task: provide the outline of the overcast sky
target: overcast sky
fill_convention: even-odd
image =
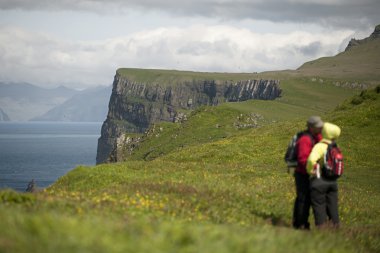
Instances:
[[[46,87],[55,87],[62,85],[79,89],[100,85],[111,85],[117,67],[175,69],[201,71],[232,72],[258,72],[270,70],[295,69],[305,62],[324,56],[331,56],[343,51],[351,37],[359,39],[369,36],[380,21],[380,0],[374,0],[195,0],[189,1],[172,0],[0,0],[0,82],[27,82]]]

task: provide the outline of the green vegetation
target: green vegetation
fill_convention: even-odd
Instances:
[[[181,124],[164,122],[154,125],[125,162],[87,167],[81,166],[68,173],[50,187],[34,194],[19,193],[9,190],[0,191],[0,252],[247,252],[380,252],[380,85],[374,89],[360,92],[335,86],[337,82],[342,83],[363,82],[370,85],[379,85],[379,45],[378,40],[369,42],[333,57],[319,59],[305,64],[296,71],[280,71],[260,73],[205,73],[169,70],[119,69],[116,73],[133,81],[151,85],[174,85],[178,83],[214,80],[218,83],[252,79],[266,79],[281,80],[282,96],[274,101],[247,101],[239,103],[225,103],[216,107],[201,107],[192,112],[186,111],[189,119]],[[287,174],[283,157],[288,141],[293,134],[304,128],[306,118],[314,114],[322,115],[324,120],[338,124],[342,129],[342,135],[338,142],[345,156],[345,173],[339,181],[339,208],[342,227],[338,230],[318,230],[313,226],[310,232],[297,231],[291,228],[292,210],[295,195],[293,177]],[[120,121],[127,129],[135,126]],[[137,133],[130,137],[140,137]]]
[[[294,194],[293,178],[286,172],[282,156],[291,135],[304,127],[305,116],[316,108],[322,112],[333,106],[333,101],[324,108],[317,105],[330,97],[315,99],[315,104],[303,104],[308,98],[294,94],[294,99],[284,97],[278,101],[253,101],[242,103],[226,103],[219,107],[203,107],[194,112],[184,124],[165,123],[155,126],[162,129],[143,143],[141,150],[154,146],[154,152],[148,155],[149,161],[144,161],[143,152],[134,154],[133,160],[122,163],[76,168],[45,190],[36,194],[24,194],[7,191],[0,191],[0,252],[239,252],[378,252],[380,248],[380,177],[379,154],[380,88],[370,91],[365,91],[345,101],[336,109],[324,114],[323,119],[336,123],[342,127],[342,135],[339,141],[345,156],[345,175],[339,180],[340,188],[339,198],[342,227],[339,231],[326,230],[318,231],[313,227],[311,232],[295,231],[290,227]],[[258,119],[261,127],[236,129],[234,124],[240,114],[247,114],[259,112],[266,117]],[[310,83],[314,89],[306,89],[302,94],[323,92],[322,86]],[[301,90],[301,83],[288,83],[288,89]],[[291,117],[293,105],[297,109],[304,107],[296,117]],[[338,89],[344,94],[345,89],[328,86],[331,90]],[[185,143],[184,147],[177,147],[181,143]]]
[[[243,80],[258,79],[258,74],[248,73],[225,73],[197,72],[187,71],[169,70],[147,69],[122,68],[117,70],[118,74],[136,82],[152,84],[169,85],[186,82],[190,82],[202,80],[215,80],[220,82],[229,81],[236,81]]]
[[[298,70],[300,73],[311,76],[320,76],[333,78],[344,79],[347,81],[366,81],[368,82],[380,80],[380,39],[369,40],[367,43],[354,47],[333,57],[325,57],[303,64]]]
[[[214,80],[218,83],[252,79],[264,79],[281,80],[282,97],[273,101],[248,101],[240,103],[225,103],[217,107],[201,107],[188,114],[188,120],[180,124],[163,122],[153,126],[138,148],[134,150],[126,162],[114,164],[105,164],[92,167],[78,167],[62,177],[50,187],[34,194],[19,193],[9,190],[0,191],[0,252],[246,252],[380,252],[380,87],[362,92],[334,86],[337,82],[342,83],[363,82],[370,85],[380,85],[379,40],[373,40],[334,57],[322,58],[305,64],[296,71],[279,71],[260,73],[205,73],[169,70],[119,69],[116,73],[133,81],[151,85],[174,85],[178,83]],[[288,141],[293,134],[304,128],[306,118],[314,114],[320,114],[324,120],[338,124],[342,129],[342,135],[338,142],[345,156],[345,173],[339,181],[339,208],[342,227],[338,230],[317,230],[314,226],[310,232],[297,231],[291,228],[292,209],[294,200],[294,183],[291,175],[287,174],[283,157]],[[140,137],[137,133],[130,137]],[[121,120],[118,124],[127,124]]]
[[[313,114],[323,114],[332,109],[340,102],[356,93],[356,91],[351,89],[344,89],[325,83],[324,84],[313,82],[309,79],[305,78],[304,79],[286,80],[280,85],[284,88],[284,93],[282,97],[273,101],[259,100],[253,100],[237,103],[234,102],[226,103],[216,107],[202,107],[192,112],[184,112],[191,115],[191,119],[181,124],[176,124],[165,122],[158,123],[152,128],[148,138],[144,138],[142,143],[138,148],[134,150],[133,155],[128,158],[130,160],[151,160],[157,157],[175,150],[180,150],[186,146],[196,145],[230,137],[239,134],[245,129],[253,126],[260,127],[289,120],[303,120]]]

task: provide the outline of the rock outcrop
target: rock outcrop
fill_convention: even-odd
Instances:
[[[224,102],[234,102],[255,99],[271,100],[280,96],[281,92],[278,80],[244,80],[236,82],[228,81],[206,80],[200,80],[186,81],[173,85],[156,83],[152,84],[141,83],[129,80],[128,78],[117,73],[114,79],[107,118],[103,124],[100,137],[98,142],[97,163],[117,161],[117,154],[120,149],[123,142],[123,137],[126,132],[131,133],[142,133],[152,124],[159,121],[166,121],[175,122],[182,121],[184,117],[178,110],[187,110],[196,108],[202,105],[217,105]]]
[[[361,40],[357,40],[353,38],[350,40],[345,50],[346,51],[347,51],[355,47],[368,42],[376,39],[380,39],[380,25],[377,25],[375,28],[374,32],[368,37]]]

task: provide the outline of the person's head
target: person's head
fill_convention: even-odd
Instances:
[[[307,121],[307,125],[308,131],[312,133],[313,134],[317,134],[321,133],[324,123],[319,116],[311,116]]]

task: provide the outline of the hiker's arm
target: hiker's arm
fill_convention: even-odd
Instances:
[[[306,165],[307,163],[308,157],[312,149],[312,142],[309,136],[304,135],[299,139],[298,146],[297,158],[298,166],[299,167],[303,169],[306,169]]]
[[[313,174],[314,167],[323,156],[324,152],[326,149],[324,144],[322,143],[317,143],[313,148],[308,158],[307,163],[307,172]]]

